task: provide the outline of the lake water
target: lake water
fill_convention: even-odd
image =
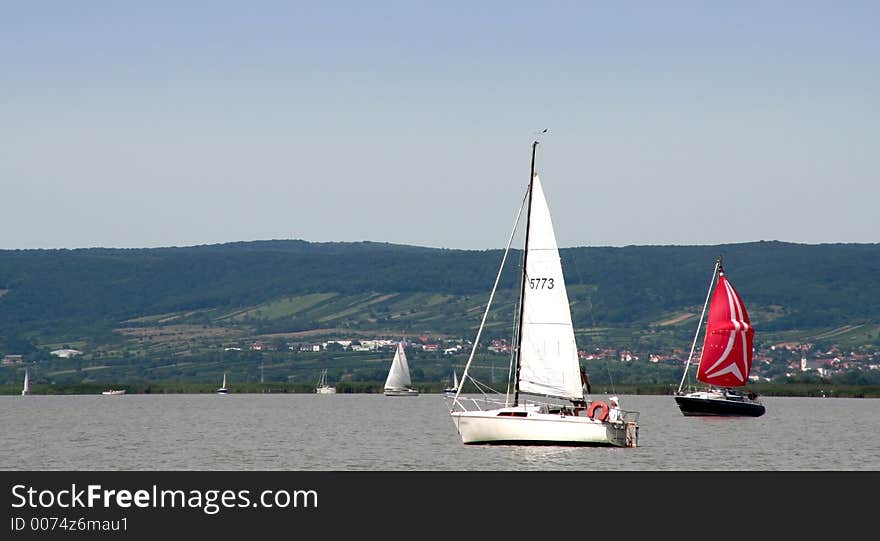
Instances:
[[[758,418],[711,418],[683,417],[671,396],[621,396],[623,409],[640,411],[639,448],[465,446],[459,441],[443,395],[426,394],[416,397],[389,397],[366,394],[232,394],[228,395],[0,396],[0,470],[309,470],[313,471],[594,470],[832,470],[880,470],[880,399],[762,397],[768,413]]]

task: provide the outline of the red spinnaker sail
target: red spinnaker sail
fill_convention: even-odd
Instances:
[[[722,387],[737,387],[746,385],[753,358],[753,341],[754,331],[742,300],[724,275],[723,269],[719,276],[711,301],[706,329],[706,334],[696,379],[707,384]]]

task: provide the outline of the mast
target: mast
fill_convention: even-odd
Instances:
[[[712,287],[717,276],[722,264],[722,256],[719,256],[716,261],[712,276],[711,277],[709,287],[700,318],[686,365],[677,393],[680,394],[687,374],[699,335],[700,330],[705,314],[706,310],[712,291]]]
[[[535,174],[535,159],[538,142],[536,139],[532,146],[531,169],[528,192],[528,197],[529,201],[526,218],[524,251],[523,255],[521,281],[519,321],[515,347],[516,355],[514,396],[513,406],[517,406],[518,402],[520,373],[520,360],[523,322],[525,290],[527,279],[527,264],[531,214],[533,182]]]

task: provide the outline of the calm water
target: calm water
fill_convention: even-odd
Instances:
[[[763,397],[768,412],[761,418],[689,418],[681,415],[671,396],[622,396],[622,408],[641,411],[639,448],[494,447],[461,445],[442,396],[430,394],[413,397],[386,397],[382,395],[233,394],[229,395],[0,396],[0,470],[382,470],[880,470],[880,399]]]

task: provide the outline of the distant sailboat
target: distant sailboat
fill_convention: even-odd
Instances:
[[[459,385],[457,374],[453,369],[453,383],[451,387],[448,387],[443,391],[448,395],[454,396],[457,393]]]
[[[411,388],[411,379],[403,342],[399,342],[384,386],[384,394],[387,396],[419,396],[419,391]]]
[[[30,383],[28,370],[26,369],[23,386],[21,393],[22,397],[30,394]]]
[[[217,391],[218,394],[227,394],[228,392],[227,386],[226,373],[224,373],[222,385]]]
[[[322,371],[316,390],[316,394],[336,394],[336,389],[334,386],[330,386],[327,382],[327,370],[325,367]]]

